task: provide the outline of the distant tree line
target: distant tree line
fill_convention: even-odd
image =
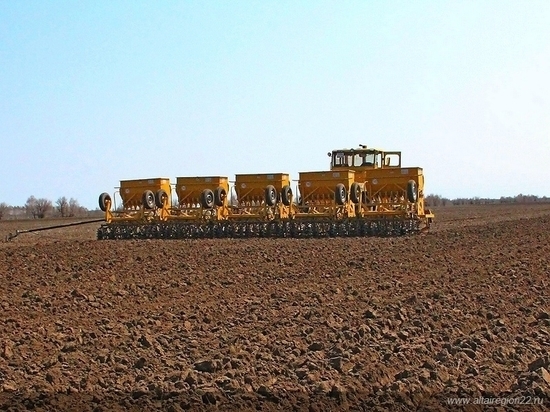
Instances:
[[[58,217],[63,218],[80,217],[99,216],[103,213],[98,209],[90,210],[80,205],[76,199],[63,196],[57,199],[55,203],[48,199],[30,196],[27,200],[24,206],[11,206],[2,201],[0,204],[0,220],[15,219],[42,219],[48,217]],[[439,206],[472,205],[489,204],[550,202],[550,198],[545,196],[541,197],[533,195],[526,195],[520,194],[513,197],[501,197],[497,199],[476,197],[472,198],[461,198],[451,199],[435,194],[430,194],[425,197],[425,206],[430,207]]]
[[[545,196],[541,197],[533,195],[527,195],[519,194],[513,197],[501,197],[497,199],[476,197],[472,198],[461,198],[451,199],[443,197],[439,195],[429,195],[425,197],[425,205],[429,207],[438,206],[468,205],[492,204],[527,203],[531,203],[540,202],[538,203],[550,202],[550,198]]]
[[[98,209],[91,211],[80,205],[76,199],[72,198],[68,199],[64,196],[60,197],[54,204],[51,200],[44,198],[37,198],[31,195],[27,200],[24,206],[11,206],[4,202],[0,203],[0,220],[15,219],[42,219],[48,217],[58,217],[62,218],[81,217],[86,217],[101,213]]]

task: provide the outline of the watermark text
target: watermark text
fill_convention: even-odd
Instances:
[[[449,405],[499,405],[503,406],[510,405],[543,405],[543,398],[539,397],[529,396],[507,397],[483,397],[461,397],[447,398],[446,403]]]

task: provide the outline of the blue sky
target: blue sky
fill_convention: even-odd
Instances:
[[[101,191],[113,192],[121,179],[190,176],[277,172],[288,173],[296,180],[300,171],[328,169],[327,151],[361,144],[403,152],[403,165],[424,167],[426,192],[449,197],[496,197],[520,194],[550,195],[550,1],[282,1],[19,1],[0,1],[0,202],[22,206],[30,195],[55,200],[61,196],[73,197],[86,207],[95,208]]]

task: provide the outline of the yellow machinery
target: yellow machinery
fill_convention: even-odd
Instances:
[[[401,167],[401,152],[375,149],[362,145],[355,149],[341,149],[330,152],[330,170],[300,172],[296,193],[292,192],[290,176],[284,173],[262,174],[237,174],[234,183],[222,176],[177,177],[173,191],[167,178],[122,181],[119,192],[122,199],[120,208],[113,204],[110,196],[104,192],[99,199],[100,208],[105,212],[106,223],[98,229],[98,239],[159,238],[179,239],[183,238],[284,237],[397,236],[427,230],[435,215],[424,207],[424,179],[422,167]],[[174,192],[178,201],[171,202]]]
[[[176,191],[178,199],[178,206],[172,210],[170,218],[174,219],[193,220],[221,220],[226,219],[229,215],[228,199],[229,187],[229,182],[227,177],[217,176],[210,176],[206,177],[178,177],[176,181]]]
[[[296,208],[297,209],[296,218],[327,217],[335,219],[341,219],[355,216],[355,206],[350,196],[350,190],[354,184],[355,172],[351,170],[339,170],[341,171],[300,172],[298,187],[301,196]]]
[[[127,180],[120,181],[120,187],[118,192],[123,203],[118,207],[113,204],[113,199],[116,198],[116,192],[113,198],[107,193],[102,193],[99,198],[99,208],[107,214],[105,219],[107,223],[118,222],[132,222],[162,220],[166,220],[171,200],[171,191],[170,180],[167,178],[149,178],[151,179]],[[115,206],[115,210],[110,209]]]
[[[360,191],[361,207],[357,209],[358,215],[365,217],[380,218],[394,216],[404,218],[412,217],[420,219],[426,228],[434,217],[432,211],[424,209],[424,178],[422,168],[416,167],[402,168],[401,163],[401,152],[395,151],[386,151],[370,148],[362,145],[356,149],[335,150],[328,154],[331,158],[331,171],[339,171],[352,170],[356,173],[354,179],[357,184],[354,193]]]
[[[291,187],[291,182],[288,174],[280,173],[272,174],[240,174],[236,175],[235,185],[233,187],[234,202],[232,209],[231,219],[245,219],[249,220],[255,218],[263,220],[286,219],[290,217],[293,199]]]

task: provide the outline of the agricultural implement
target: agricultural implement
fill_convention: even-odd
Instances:
[[[328,237],[397,236],[427,231],[435,215],[424,206],[424,175],[420,167],[401,167],[401,152],[378,150],[361,145],[358,149],[335,150],[327,154],[331,159],[329,171],[300,172],[295,190],[287,173],[259,174],[238,174],[232,182],[225,176],[178,176],[173,188],[168,178],[158,178],[121,181],[119,189],[112,195],[101,193],[98,206],[105,212],[105,222],[98,230],[98,239],[175,239],[198,238],[283,237]],[[118,196],[122,201],[116,204]]]
[[[77,222],[55,225],[51,226],[41,227],[30,229],[17,230],[13,233],[9,233],[5,238],[5,242],[9,242],[17,237],[22,234],[57,229],[69,227],[76,226],[84,225],[104,221],[103,219],[93,219],[91,220],[81,221]]]

